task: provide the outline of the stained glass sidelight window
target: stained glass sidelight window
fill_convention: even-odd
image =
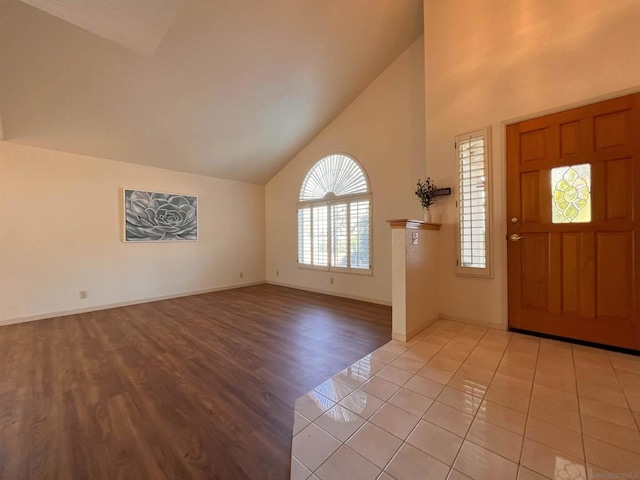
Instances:
[[[591,221],[591,164],[582,164],[578,165],[559,167],[551,169],[552,215],[552,223],[587,223]]]

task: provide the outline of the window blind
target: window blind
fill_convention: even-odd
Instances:
[[[311,239],[312,237],[311,208],[300,208],[298,211],[298,262],[304,264],[311,265],[312,249]]]
[[[366,193],[368,189],[367,181],[363,172],[359,165],[351,158],[345,155],[335,154],[324,158],[317,163],[307,174],[303,182],[299,198],[301,201],[317,199],[323,199],[329,193],[337,196],[361,193]]]
[[[354,273],[367,273],[371,271],[370,244],[371,244],[370,225],[371,205],[370,194],[364,171],[354,159],[342,154],[336,154],[324,158],[315,164],[307,174],[302,185],[298,207],[298,263],[313,268],[342,271]]]
[[[461,136],[456,138],[458,157],[459,189],[458,207],[459,217],[459,246],[458,265],[459,269],[474,269],[479,273],[488,273],[488,167],[487,163],[488,149],[487,130]]]
[[[350,239],[351,243],[350,248],[351,253],[350,264],[351,268],[366,269],[370,268],[370,253],[369,249],[370,241],[370,227],[369,223],[370,219],[370,201],[361,201],[350,203]]]
[[[348,241],[348,204],[338,204],[331,207],[332,254],[331,258],[332,266],[337,267],[348,267],[349,244]]]
[[[312,264],[319,266],[328,266],[328,208],[325,204],[321,206],[316,206],[312,208]]]

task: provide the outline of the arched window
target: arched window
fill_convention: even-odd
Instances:
[[[321,159],[311,168],[305,177],[300,192],[298,210],[298,264],[303,266],[327,270],[347,271],[357,273],[371,273],[371,194],[365,172],[355,159],[343,154],[334,154]]]

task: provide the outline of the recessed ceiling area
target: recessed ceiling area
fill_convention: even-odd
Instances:
[[[158,167],[255,183],[266,183],[423,32],[422,0],[157,0],[118,0],[108,10],[103,1],[0,0],[0,108],[6,141]],[[142,34],[137,37],[127,29],[137,29]],[[88,9],[93,2],[104,7]],[[127,18],[120,26],[116,20]]]
[[[26,3],[71,23],[86,30],[141,54],[152,55],[157,48],[185,0],[66,0],[20,0]]]

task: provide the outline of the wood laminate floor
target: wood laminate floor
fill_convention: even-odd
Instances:
[[[0,479],[156,479],[288,479],[294,406],[295,399],[390,339],[392,309],[388,307],[268,285],[244,288],[15,325],[0,327]]]

